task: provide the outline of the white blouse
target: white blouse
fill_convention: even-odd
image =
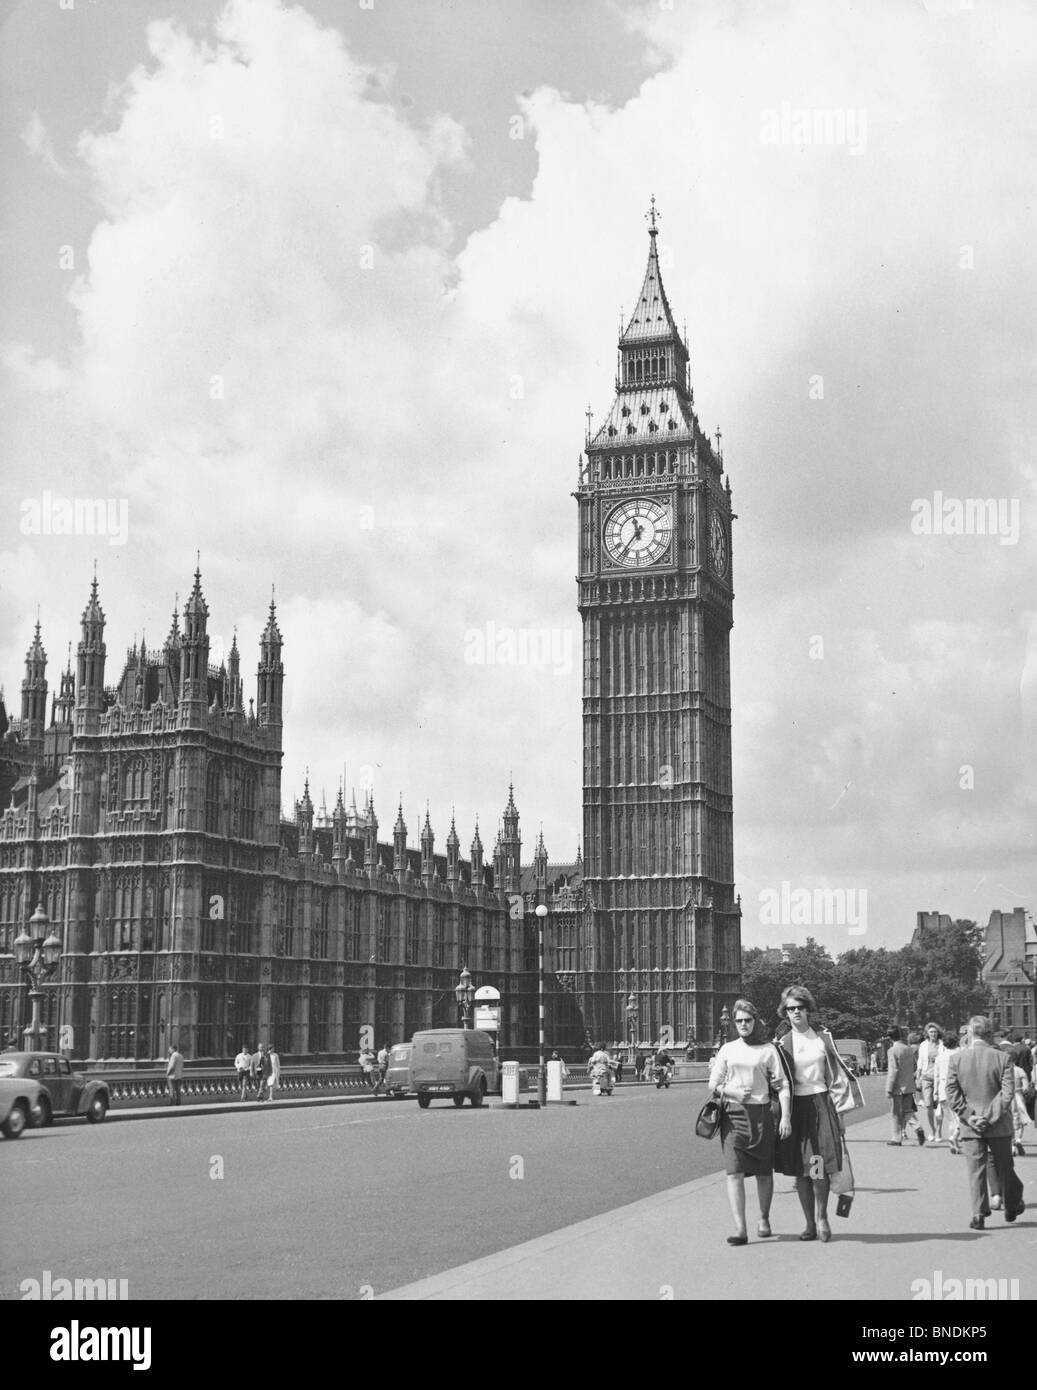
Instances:
[[[805,1034],[792,1030],[794,1064],[795,1064],[795,1097],[822,1093],[828,1089],[825,1065],[825,1045],[813,1029],[809,1029]]]
[[[768,1102],[771,1088],[780,1093],[788,1089],[786,1078],[773,1044],[750,1045],[740,1038],[724,1044],[714,1060],[710,1073],[709,1084],[711,1091],[721,1089],[733,1099],[744,1103],[763,1104]],[[748,1102],[743,1102],[744,1092],[747,1087],[752,1089]]]

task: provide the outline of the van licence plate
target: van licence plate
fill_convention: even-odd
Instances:
[[[453,1090],[453,1087],[449,1085],[432,1085],[425,1088],[432,1092],[449,1092]]]

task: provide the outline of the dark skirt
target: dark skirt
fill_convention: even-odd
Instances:
[[[775,1126],[770,1104],[740,1104],[726,1098],[721,1118],[720,1131],[726,1174],[742,1174],[748,1176],[769,1176],[774,1172]]]
[[[842,1143],[840,1123],[828,1092],[793,1097],[791,1118],[792,1129],[791,1138],[778,1142],[776,1153],[776,1166],[779,1172],[792,1177],[820,1178],[840,1171],[842,1167]],[[819,1171],[815,1159],[820,1156],[823,1161],[823,1173]]]

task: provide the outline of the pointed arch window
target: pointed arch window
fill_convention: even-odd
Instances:
[[[129,812],[147,809],[150,798],[150,774],[146,761],[139,757],[131,760],[124,771],[123,810]]]
[[[242,795],[241,832],[244,839],[256,839],[257,777],[255,773],[246,773],[242,781]]]
[[[220,830],[222,791],[222,765],[219,759],[214,759],[209,762],[206,777],[205,806],[205,829],[207,833],[218,834]]]

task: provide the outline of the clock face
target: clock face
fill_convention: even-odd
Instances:
[[[722,520],[718,513],[714,512],[712,516],[710,544],[714,570],[718,576],[724,577],[727,571],[727,544],[726,531]]]
[[[661,558],[669,547],[672,536],[672,514],[668,505],[652,498],[636,498],[621,503],[607,516],[602,536],[607,554],[614,563],[633,568],[650,566]]]

